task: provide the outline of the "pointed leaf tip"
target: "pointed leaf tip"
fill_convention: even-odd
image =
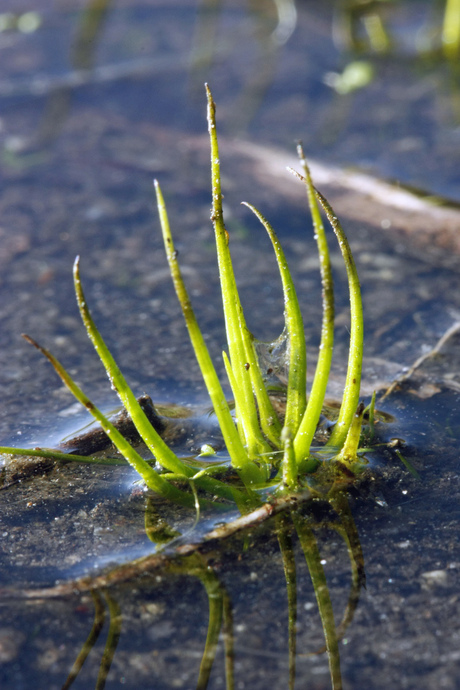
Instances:
[[[39,344],[32,338],[27,334],[23,333],[20,335],[30,344],[40,351],[44,351],[43,350]]]

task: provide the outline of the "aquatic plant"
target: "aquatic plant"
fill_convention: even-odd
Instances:
[[[87,332],[105,368],[114,389],[160,469],[145,460],[113,424],[82,391],[62,365],[52,354],[28,336],[23,336],[47,357],[64,383],[99,423],[119,452],[137,471],[149,489],[168,499],[187,506],[206,505],[206,498],[198,498],[197,488],[226,502],[236,503],[242,512],[249,510],[273,493],[297,491],[307,484],[311,476],[334,479],[339,469],[346,466],[348,475],[361,466],[358,454],[364,407],[359,401],[363,346],[363,317],[359,280],[350,247],[339,221],[325,198],[314,188],[301,146],[299,156],[302,173],[291,171],[305,185],[319,254],[322,285],[323,312],[319,356],[311,389],[307,395],[307,369],[305,336],[300,306],[286,259],[275,232],[266,218],[250,203],[245,204],[258,218],[266,230],[272,243],[280,274],[284,294],[285,328],[282,336],[285,346],[287,371],[286,406],[283,418],[274,409],[264,367],[259,360],[257,342],[247,327],[234,275],[229,245],[230,238],[224,223],[215,106],[210,90],[207,86],[207,115],[211,149],[212,213],[228,347],[228,352],[222,354],[234,401],[234,408],[228,402],[202,335],[181,273],[160,184],[155,180],[155,191],[167,260],[195,354],[220,427],[228,454],[229,464],[220,459],[204,468],[192,458],[186,460],[175,454],[150,422],[107,347],[92,318],[82,287],[78,256],[74,265],[74,284],[79,310]],[[338,418],[324,448],[312,445],[322,410],[331,366],[334,332],[333,282],[327,240],[320,212],[321,206],[337,238],[347,272],[351,312],[349,361],[343,397]],[[83,458],[45,449],[18,449],[1,447],[0,453],[100,462],[98,458]],[[225,481],[217,475],[229,465],[237,472],[240,482]],[[183,479],[190,483],[193,492],[183,490]]]

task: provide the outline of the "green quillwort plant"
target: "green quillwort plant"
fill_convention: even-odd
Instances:
[[[77,385],[53,355],[28,336],[24,337],[47,357],[64,383],[99,423],[123,457],[136,469],[148,488],[168,499],[187,506],[207,505],[206,494],[219,498],[216,505],[234,502],[244,513],[273,493],[298,490],[307,485],[312,476],[335,476],[340,467],[346,466],[348,474],[360,467],[359,447],[364,407],[359,401],[363,346],[363,316],[359,280],[350,247],[339,221],[325,198],[314,188],[303,152],[299,145],[301,172],[291,171],[305,186],[318,248],[322,286],[323,312],[319,355],[311,389],[307,392],[307,368],[305,335],[300,305],[286,259],[275,232],[266,218],[252,205],[245,203],[264,226],[272,243],[280,274],[284,295],[286,352],[288,368],[285,415],[281,418],[275,410],[259,359],[255,339],[247,327],[234,275],[227,231],[224,223],[215,106],[210,90],[207,86],[207,115],[211,150],[212,212],[228,348],[222,355],[235,406],[229,405],[199,327],[181,272],[160,185],[154,181],[160,221],[169,268],[194,351],[224,439],[230,464],[240,479],[229,483],[219,476],[219,471],[228,467],[220,460],[204,469],[194,460],[179,458],[168,446],[151,424],[108,349],[91,316],[81,282],[78,257],[74,266],[74,284],[78,306],[85,328],[106,370],[112,385],[157,464],[159,471],[140,455]],[[347,272],[351,307],[350,344],[347,375],[340,412],[329,439],[323,448],[312,445],[322,410],[330,371],[334,333],[334,311],[333,282],[326,234],[320,212],[322,208],[337,238]],[[17,449],[2,447],[0,453],[100,462],[98,458],[79,457],[41,449]],[[184,489],[184,480],[190,484],[192,491]]]

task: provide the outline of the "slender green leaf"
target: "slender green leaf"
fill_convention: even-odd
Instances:
[[[223,350],[222,356],[226,372],[234,398],[234,408],[238,433],[243,444],[247,446],[247,441],[245,433],[245,426],[242,419],[244,412],[239,410],[239,404],[238,385],[232,370],[231,365],[227,353]]]
[[[357,462],[357,451],[358,451],[361,434],[364,409],[364,404],[360,403],[353,417],[344,443],[336,459],[346,464],[351,465]]]
[[[266,388],[260,368],[258,358],[254,344],[253,336],[249,334],[249,337],[244,340],[246,361],[245,368],[248,372],[257,403],[257,410],[262,431],[270,442],[276,448],[280,448],[281,423],[277,414],[272,404]],[[237,390],[234,394],[236,409],[238,409],[238,385],[227,357],[226,367],[226,371],[233,390]],[[269,450],[265,443],[259,449],[259,454],[265,453]],[[242,433],[244,435],[244,426],[241,425]],[[239,419],[238,411],[237,413],[237,419]]]
[[[334,336],[334,301],[333,282],[329,252],[326,236],[308,166],[306,162],[302,146],[298,145],[299,159],[303,166],[304,176],[291,171],[305,183],[310,210],[312,218],[315,237],[318,249],[322,287],[322,305],[323,309],[320,348],[314,378],[308,400],[307,407],[294,441],[294,449],[298,463],[308,457],[311,445],[320,417],[328,383],[333,352]]]
[[[185,476],[189,473],[187,468],[166,444],[150,423],[145,413],[125,379],[99,332],[89,311],[81,283],[79,267],[79,257],[77,257],[74,264],[74,285],[80,313],[88,335],[106,370],[113,388],[118,394],[123,404],[131,418],[144,442],[160,464],[166,469],[173,472],[182,472]]]
[[[364,331],[363,326],[363,311],[360,284],[355,262],[346,236],[338,219],[331,207],[323,195],[316,190],[317,197],[324,210],[337,237],[346,268],[349,288],[350,304],[350,341],[348,365],[344,393],[338,419],[330,438],[327,444],[341,447],[344,442],[358,405],[359,400],[362,368]]]
[[[22,336],[48,359],[63,382],[76,398],[100,424],[102,428],[120,452],[139,474],[150,489],[180,504],[193,507],[194,503],[193,497],[171,485],[148,464],[134,449],[118,430],[89,399],[72,379],[70,375],[61,364],[49,351],[42,347],[26,334]]]
[[[306,349],[304,328],[302,316],[295,288],[284,253],[274,230],[265,217],[251,204],[243,202],[257,217],[265,228],[272,243],[279,269],[283,288],[285,311],[285,325],[288,336],[289,348],[289,365],[286,408],[284,425],[288,427],[293,439],[296,434],[305,411],[306,403]]]
[[[76,462],[88,464],[107,465],[115,466],[116,465],[126,465],[127,461],[123,458],[108,458],[76,455],[57,451],[50,449],[37,448],[29,449],[6,447],[0,447],[0,454],[16,456],[24,456],[48,458],[65,462]]]
[[[200,329],[180,270],[175,249],[163,196],[159,184],[155,180],[155,187],[160,220],[167,258],[176,293],[181,307],[195,354],[216,415],[233,465],[240,474],[245,484],[262,479],[256,465],[249,459],[238,433],[229,407]]]
[[[244,427],[249,457],[254,458],[269,449],[260,428],[251,379],[247,369],[250,339],[238,293],[229,248],[229,236],[224,224],[222,205],[219,153],[216,128],[215,104],[208,86],[206,86],[208,105],[208,126],[211,148],[212,206],[211,218],[214,227],[220,279],[230,363],[238,388],[234,392],[241,421]]]
[[[282,463],[282,467],[283,485],[293,491],[297,486],[297,478],[298,474],[296,460],[294,453],[293,442],[292,436],[289,428],[285,426],[282,432],[282,438],[284,453]]]

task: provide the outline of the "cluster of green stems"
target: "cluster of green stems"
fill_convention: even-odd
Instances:
[[[218,479],[212,470],[193,467],[175,454],[151,425],[99,332],[90,313],[81,283],[78,256],[74,265],[74,283],[78,306],[85,328],[108,374],[111,384],[131,417],[142,439],[161,468],[157,470],[139,454],[78,386],[56,358],[29,337],[24,336],[47,357],[67,387],[100,424],[118,450],[135,469],[150,489],[173,501],[190,506],[197,504],[197,488],[220,498],[234,502],[243,510],[254,504],[254,490],[270,486],[291,491],[300,488],[306,475],[315,471],[321,461],[310,451],[323,407],[332,359],[334,334],[334,302],[332,272],[326,235],[320,211],[321,206],[336,235],[346,268],[349,286],[351,315],[348,369],[339,417],[327,442],[328,457],[349,465],[356,461],[361,429],[363,409],[359,402],[363,347],[363,323],[360,287],[356,268],[348,241],[338,220],[325,198],[314,188],[301,145],[298,149],[302,173],[290,170],[305,185],[320,261],[323,309],[319,355],[311,388],[307,396],[307,364],[304,328],[299,302],[286,259],[275,232],[266,218],[251,204],[245,204],[258,218],[266,230],[272,243],[283,286],[288,365],[285,414],[283,421],[274,409],[258,359],[254,338],[247,327],[234,275],[229,247],[229,236],[223,219],[219,154],[216,126],[215,104],[210,91],[206,85],[208,126],[211,146],[212,212],[228,348],[223,358],[234,401],[234,412],[228,402],[197,321],[180,269],[160,184],[155,180],[156,197],[167,260],[195,354],[216,415],[231,463],[241,481],[240,487]],[[21,455],[40,455],[62,459],[61,453],[40,449],[0,448],[0,452]],[[192,494],[178,487],[177,481],[185,479],[192,485]]]

